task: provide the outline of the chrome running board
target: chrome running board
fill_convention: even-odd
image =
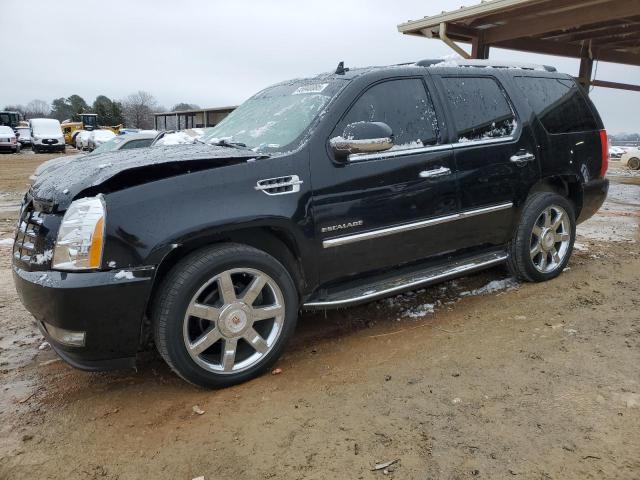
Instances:
[[[303,309],[311,310],[318,309],[327,309],[345,307],[363,303],[430,284],[435,283],[503,263],[507,258],[507,253],[503,251],[494,251],[492,252],[467,258],[444,265],[420,270],[414,270],[408,273],[380,279],[369,284],[362,284],[341,290],[329,291],[311,299],[303,305]]]

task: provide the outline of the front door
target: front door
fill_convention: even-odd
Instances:
[[[327,140],[341,134],[347,124],[363,121],[384,122],[393,129],[396,144],[392,150],[378,153],[351,155],[348,160],[337,160],[329,149],[311,152],[311,173],[313,180],[313,212],[317,238],[321,241],[318,265],[321,283],[364,273],[378,271],[421,259],[447,250],[446,234],[440,221],[458,211],[458,198],[453,154],[450,146],[442,144],[441,126],[424,77],[411,77],[386,80],[369,85],[347,110]]]

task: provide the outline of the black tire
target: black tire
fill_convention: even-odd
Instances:
[[[633,170],[636,170],[640,169],[640,158],[634,157],[632,158],[630,158],[627,163],[628,167]]]
[[[527,200],[524,206],[521,217],[513,238],[509,244],[507,265],[512,275],[521,280],[532,282],[548,281],[560,275],[570,259],[576,235],[575,211],[572,203],[564,197],[558,194],[549,192],[538,192],[531,195]],[[543,212],[556,208],[556,212],[562,209],[566,213],[568,222],[561,229],[570,236],[566,242],[555,244],[551,248],[564,252],[559,262],[549,261],[550,271],[543,271],[539,270],[541,255],[552,255],[545,252],[541,252],[532,258],[533,249],[542,244],[542,238],[534,236],[534,227],[538,226]],[[533,239],[538,238],[538,243]],[[534,258],[539,262],[534,263]]]
[[[295,285],[289,273],[281,263],[263,251],[241,244],[227,243],[201,249],[188,255],[174,266],[164,279],[153,301],[152,314],[155,344],[160,354],[175,373],[190,383],[207,388],[221,388],[244,382],[267,371],[280,356],[296,325],[298,309],[298,297]],[[218,276],[235,269],[248,269],[264,274],[278,286],[284,304],[278,333],[269,349],[253,364],[238,372],[214,372],[196,362],[206,355],[213,357],[220,354],[221,363],[227,343],[225,337],[196,356],[197,360],[188,352],[183,326],[193,321],[203,323],[203,319],[186,315],[187,309],[206,285]],[[226,324],[222,323],[222,315],[210,325],[215,326],[218,331],[224,330]],[[237,352],[245,339],[238,340]],[[207,353],[217,348],[220,352]],[[253,355],[260,354],[257,349]],[[214,281],[213,285],[220,286]]]

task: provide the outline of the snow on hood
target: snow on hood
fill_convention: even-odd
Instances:
[[[196,138],[182,131],[171,133],[166,134],[161,138],[157,141],[156,145],[178,145],[191,144],[196,142]]]
[[[94,156],[86,155],[71,158],[67,157],[64,161],[56,163],[36,177],[31,189],[31,194],[35,199],[53,203],[59,211],[65,210],[76,195],[89,188],[98,186],[120,173],[131,170],[169,163],[192,162],[209,162],[215,165],[224,164],[225,160],[238,160],[254,158],[262,156],[250,150],[200,144],[191,145],[159,146],[149,148],[113,151]]]
[[[104,141],[109,140],[115,137],[116,136],[112,131],[108,130],[94,130],[92,133],[95,139],[98,140],[102,140]]]
[[[52,119],[32,119],[30,122],[34,135],[62,136],[62,132],[61,125],[58,120]]]

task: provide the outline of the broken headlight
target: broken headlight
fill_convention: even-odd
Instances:
[[[105,206],[101,195],[95,197],[83,198],[72,202],[64,216],[59,229],[53,256],[52,268],[63,270],[87,270],[99,268],[101,264],[104,239],[105,217]]]

